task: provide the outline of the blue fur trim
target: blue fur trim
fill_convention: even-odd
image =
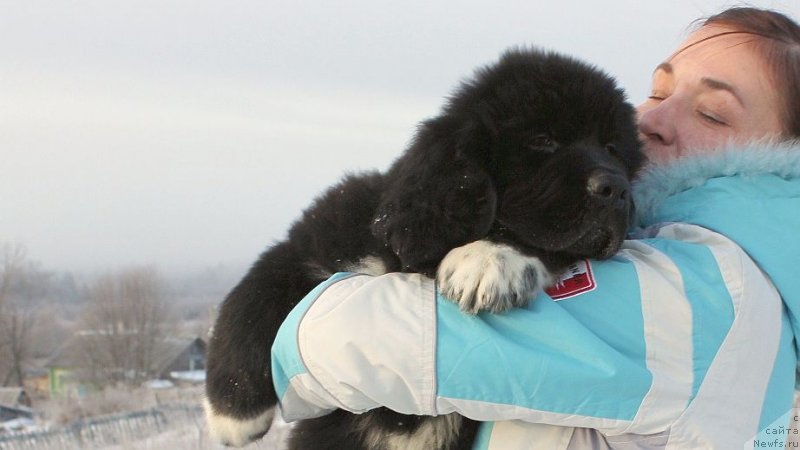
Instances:
[[[671,196],[691,188],[703,185],[710,178],[736,176],[749,177],[768,174],[774,174],[783,178],[800,178],[800,140],[781,143],[754,143],[747,146],[729,146],[716,151],[700,153],[683,157],[667,164],[648,166],[639,176],[633,187],[633,197],[635,202],[637,215],[636,225],[649,225],[652,217],[664,201]]]

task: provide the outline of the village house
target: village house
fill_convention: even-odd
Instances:
[[[95,337],[89,334],[77,334],[56,352],[45,365],[48,372],[49,393],[51,397],[77,396],[81,397],[97,387],[85,352],[93,347],[89,341]],[[169,337],[158,343],[153,366],[149,370],[148,378],[153,379],[166,380],[178,383],[204,381],[198,374],[204,374],[206,357],[206,343],[200,338],[183,338]]]

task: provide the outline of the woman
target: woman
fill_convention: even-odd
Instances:
[[[287,375],[277,382],[283,411],[288,419],[313,416],[335,408],[362,411],[383,405],[404,413],[434,415],[456,412],[487,423],[481,430],[479,446],[493,448],[739,448],[786,440],[790,420],[797,361],[796,336],[800,336],[800,277],[796,276],[800,256],[800,147],[789,142],[800,135],[800,26],[779,13],[749,8],[733,8],[708,19],[654,72],[652,96],[639,108],[640,132],[653,164],[636,187],[642,239],[627,241],[618,257],[575,268],[584,286],[557,302],[543,296],[526,308],[499,315],[466,316],[450,301],[436,297],[434,282],[415,275],[333,277],[303,301],[285,324],[273,350],[273,372]]]

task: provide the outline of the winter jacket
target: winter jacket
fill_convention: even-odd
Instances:
[[[501,314],[465,315],[455,304],[437,294],[434,281],[416,274],[389,274],[378,277],[339,273],[309,294],[286,320],[273,347],[273,370],[284,416],[289,420],[318,416],[338,407],[359,413],[383,405],[404,413],[434,415],[454,412],[485,422],[474,447],[503,449],[614,448],[725,449],[781,446],[794,431],[788,426],[799,417],[791,411],[795,383],[800,289],[800,144],[732,148],[648,169],[634,187],[641,237],[626,241],[618,255],[606,261],[579,261],[550,295],[539,295],[529,306]]]

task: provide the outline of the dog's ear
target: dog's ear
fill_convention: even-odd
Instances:
[[[501,125],[496,122],[495,117],[489,105],[481,103],[482,104],[472,105],[471,112],[460,120],[461,125],[455,134],[455,148],[458,156],[468,159],[481,166],[488,172],[494,159],[492,152],[492,142],[497,137]]]
[[[373,233],[399,257],[404,271],[413,271],[432,275],[441,260],[453,248],[484,237],[494,221],[497,198],[495,186],[482,161],[480,144],[471,140],[472,130],[462,122],[441,118],[423,124],[410,148],[392,167],[387,175],[387,185],[373,225]]]

